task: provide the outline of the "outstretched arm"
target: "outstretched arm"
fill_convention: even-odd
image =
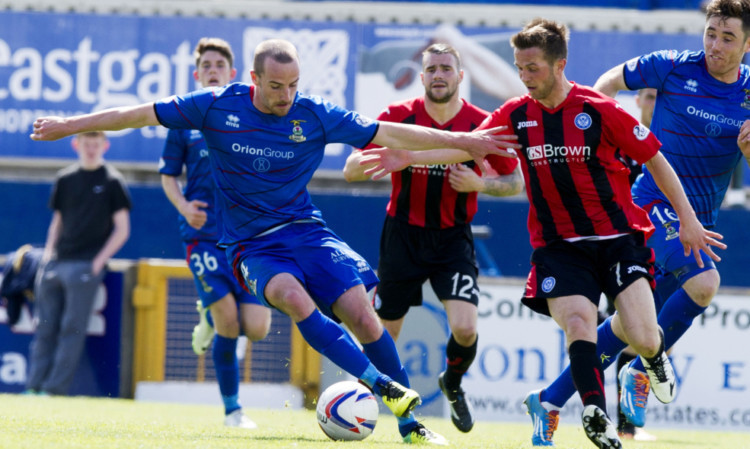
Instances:
[[[357,150],[353,150],[347,158],[343,171],[344,178],[348,182],[355,182],[364,181],[370,179],[370,176],[365,173],[365,171],[374,166],[377,162],[368,162],[366,157],[363,153],[363,151]]]
[[[520,165],[516,166],[515,170],[511,174],[505,175],[499,175],[488,166],[484,176],[480,176],[472,169],[462,164],[457,164],[451,168],[449,176],[449,182],[452,188],[459,192],[471,192],[476,191],[490,195],[499,197],[516,195],[522,191],[524,183]],[[492,174],[489,173],[491,169]]]
[[[59,117],[53,116],[37,118],[33,125],[33,132],[30,136],[32,140],[43,141],[51,141],[84,132],[95,131],[115,131],[130,128],[138,128],[146,126],[155,126],[160,124],[156,116],[153,103],[146,103],[142,105],[113,108],[93,113],[68,117]]]
[[[625,65],[623,63],[612,68],[600,76],[592,88],[610,97],[614,98],[619,91],[624,90],[629,90],[624,80],[623,70]]]
[[[470,155],[466,152],[461,150],[445,149],[416,151],[398,150],[387,148],[375,148],[362,151],[360,156],[356,159],[361,167],[362,175],[366,179],[369,177],[374,180],[380,179],[391,173],[402,170],[411,165],[452,164],[471,160]],[[350,173],[354,173],[353,167]]]
[[[685,257],[692,251],[698,265],[702,268],[703,262],[699,254],[700,249],[716,261],[721,261],[720,257],[713,252],[711,245],[721,249],[726,249],[726,245],[716,240],[724,237],[720,234],[709,230],[705,230],[697,218],[694,211],[687,198],[675,172],[661,153],[657,154],[649,160],[646,165],[661,191],[666,195],[677,214],[680,221],[680,230],[679,237],[683,245]]]
[[[389,122],[380,122],[379,129],[373,140],[375,144],[385,147],[406,149],[414,151],[447,148],[459,149],[465,151],[479,164],[488,154],[494,154],[504,157],[516,157],[515,153],[511,153],[506,150],[521,148],[516,142],[518,136],[498,133],[508,128],[503,126],[471,132],[454,132],[438,130],[428,127]]]

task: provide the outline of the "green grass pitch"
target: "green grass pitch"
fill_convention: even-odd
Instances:
[[[306,410],[272,410],[246,409],[246,413],[260,426],[255,430],[232,429],[223,427],[223,409],[219,406],[150,403],[119,399],[46,397],[0,394],[0,449],[66,449],[70,448],[113,449],[234,449],[257,448],[265,449],[284,448],[300,449],[315,448],[367,449],[405,448],[398,435],[394,417],[381,415],[374,434],[362,442],[334,442],[328,439],[318,427],[314,412]],[[456,430],[449,420],[427,416],[423,421],[427,426],[448,438],[452,448],[482,448],[509,449],[530,448],[531,423],[478,422],[472,432],[464,434]],[[630,449],[733,449],[750,447],[750,433],[724,433],[677,430],[647,429],[660,439],[655,442],[624,441],[624,447]],[[555,435],[556,449],[595,448],[586,438],[580,426],[573,423],[562,423]]]

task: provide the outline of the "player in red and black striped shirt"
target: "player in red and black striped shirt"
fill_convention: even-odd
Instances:
[[[511,39],[516,67],[530,94],[504,103],[479,129],[503,125],[516,134],[522,149],[517,153],[523,169],[530,206],[528,224],[534,251],[523,303],[538,312],[552,316],[566,333],[572,378],[584,404],[582,419],[587,436],[600,448],[621,448],[616,430],[606,414],[602,363],[596,353],[598,301],[602,293],[614,298],[617,310],[612,327],[614,334],[598,338],[616,338],[629,342],[649,366],[655,393],[664,403],[674,399],[674,376],[656,320],[653,296],[653,253],[644,243],[654,229],[646,213],[632,202],[627,170],[617,158],[618,150],[648,167],[658,180],[658,185],[676,207],[682,224],[680,238],[687,251],[691,249],[700,261],[698,252],[714,243],[716,234],[704,230],[691,207],[673,170],[659,152],[660,142],[642,125],[611,99],[591,89],[568,81],[565,76],[568,31],[564,25],[544,19],[535,19]],[[535,424],[533,443],[547,446],[556,425],[556,413],[547,411],[543,395],[533,391],[525,400]]]
[[[646,213],[632,202],[627,168],[617,159],[618,151],[646,165],[655,176],[660,187],[678,212],[682,227],[679,236],[687,252],[692,251],[700,265],[700,250],[707,251],[709,245],[723,246],[714,239],[718,234],[705,230],[697,219],[674,172],[659,151],[660,142],[612,100],[588,88],[569,82],[565,77],[568,31],[564,25],[544,19],[535,19],[512,38],[516,67],[530,94],[509,101],[493,113],[477,130],[505,125],[507,134],[516,133],[521,148],[517,152],[523,171],[530,208],[528,223],[533,248],[532,267],[522,302],[537,312],[552,316],[566,334],[572,378],[584,404],[583,425],[588,437],[600,448],[620,448],[621,444],[614,426],[606,414],[602,363],[597,355],[597,339],[618,339],[625,348],[626,340],[645,359],[664,402],[674,398],[674,373],[666,355],[656,319],[652,288],[653,253],[644,243],[653,228]],[[544,391],[533,391],[525,400],[535,426],[532,443],[539,446],[552,446],[552,434],[556,428],[559,411],[544,399]],[[597,335],[598,302],[602,293],[614,298],[617,311],[608,335]],[[376,169],[390,171],[397,157],[381,151]],[[497,156],[488,156],[489,161],[507,161]]]
[[[378,271],[379,279],[375,308],[386,329],[397,340],[408,308],[422,304],[422,286],[428,278],[436,294],[445,306],[451,332],[446,348],[447,368],[437,379],[451,405],[453,422],[460,431],[467,432],[473,427],[474,420],[460,384],[463,376],[475,358],[477,347],[477,307],[479,290],[476,281],[478,273],[470,224],[477,210],[477,190],[499,196],[521,193],[522,182],[516,159],[498,158],[492,165],[493,170],[506,176],[481,177],[481,170],[474,162],[460,163],[469,159],[467,152],[456,151],[457,157],[451,163],[433,164],[427,162],[404,165],[403,169],[392,174],[392,192],[382,233]],[[433,44],[423,52],[421,79],[425,87],[425,96],[391,104],[377,119],[381,121],[406,123],[452,131],[472,131],[482,123],[489,113],[461,99],[457,93],[463,76],[457,51],[446,44]],[[350,181],[367,180],[362,153],[356,150],[348,159],[344,172],[346,179]],[[403,157],[418,161],[421,152],[404,151]]]

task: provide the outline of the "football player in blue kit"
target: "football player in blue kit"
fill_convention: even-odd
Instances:
[[[514,137],[496,135],[504,126],[475,133],[442,131],[419,126],[375,121],[316,97],[298,93],[299,60],[295,47],[287,41],[276,39],[261,42],[255,50],[251,85],[238,83],[135,106],[121,107],[73,117],[40,117],[35,123],[32,140],[54,140],[87,129],[119,129],[160,125],[175,129],[198,129],[203,133],[209,152],[211,171],[219,192],[218,208],[223,228],[221,242],[234,269],[249,290],[266,306],[274,307],[291,317],[309,345],[370,387],[399,419],[399,430],[406,443],[448,444],[444,438],[418,423],[411,412],[421,400],[417,392],[408,388],[408,377],[390,335],[385,332],[365,292],[378,282],[369,264],[329,229],[305,188],[323,157],[325,144],[338,142],[361,148],[373,142],[379,146],[412,149],[455,148],[467,151],[479,163],[488,154],[513,157],[506,148],[518,148]],[[342,320],[362,344],[362,351],[337,321]]]
[[[193,333],[193,349],[198,354],[204,353],[213,339],[212,355],[218,386],[225,406],[225,426],[252,429],[258,426],[243,413],[239,398],[239,364],[237,354],[237,344],[240,331],[252,341],[262,340],[270,329],[270,309],[266,307],[254,296],[245,291],[237,281],[222,249],[217,246],[221,233],[218,221],[215,183],[211,176],[206,143],[200,130],[174,129],[169,131],[159,166],[163,190],[179,213],[180,232],[186,252],[188,265],[192,273],[199,296],[198,310],[201,315],[200,320]],[[203,87],[219,87],[228,84],[236,74],[231,47],[226,41],[216,38],[203,38],[197,43],[194,53],[196,67],[193,76]],[[186,184],[182,190],[177,179],[185,166]],[[214,325],[210,326],[208,309]]]
[[[674,169],[699,220],[706,229],[713,229],[734,168],[744,158],[750,162],[750,68],[740,62],[750,49],[750,0],[712,0],[706,7],[706,23],[703,37],[704,51],[658,51],[634,58],[609,70],[598,79],[594,88],[610,96],[621,90],[655,88],[658,92],[651,129],[663,144],[661,151]],[[648,212],[656,230],[647,243],[655,252],[656,284],[655,298],[659,324],[663,331],[665,347],[670,349],[688,329],[694,319],[705,311],[719,287],[720,277],[713,260],[719,260],[710,249],[697,260],[686,252],[679,242],[680,223],[671,205],[656,185],[651,174],[646,168],[632,189],[634,201]],[[640,359],[636,358],[619,372],[622,388],[620,404],[624,415],[637,427],[644,426],[648,394],[651,384]],[[526,403],[535,422],[556,424],[556,414],[575,391],[567,369],[546,389],[530,393]],[[610,317],[599,327],[597,349],[602,359],[609,365],[626,345],[612,334]],[[535,445],[552,446],[551,431],[549,437],[534,441]]]

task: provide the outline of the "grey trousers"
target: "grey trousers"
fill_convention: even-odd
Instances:
[[[84,348],[86,332],[99,287],[104,277],[105,270],[95,277],[91,273],[91,261],[53,260],[46,264],[37,276],[35,287],[35,314],[37,318],[37,327],[30,348],[30,370],[26,388],[57,395],[66,395],[72,382]]]

